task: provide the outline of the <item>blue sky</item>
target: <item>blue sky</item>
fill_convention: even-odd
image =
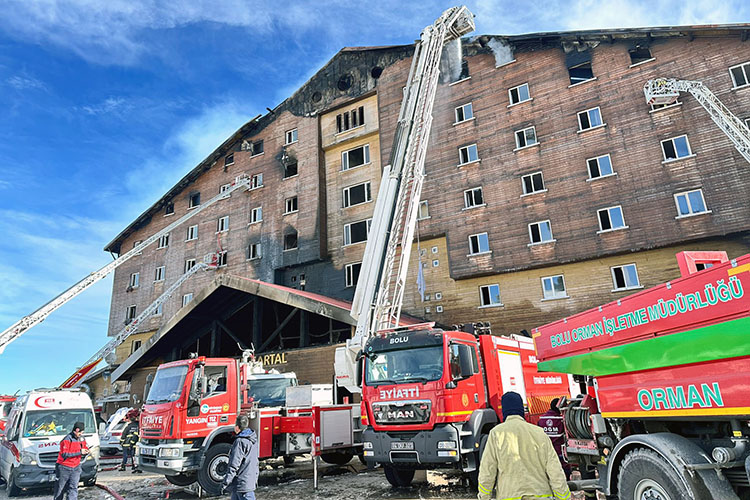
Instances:
[[[0,331],[6,328],[112,258],[101,249],[130,222],[241,125],[287,98],[342,47],[409,43],[452,2],[357,2],[338,0],[287,2],[224,0],[159,1],[117,0],[4,0],[0,12],[0,176]],[[466,3],[476,16],[477,34],[508,34],[579,29],[750,22],[748,2],[591,0],[508,2],[477,0]],[[95,285],[8,346],[0,358],[0,394],[59,384],[105,342],[112,281],[110,277]]]

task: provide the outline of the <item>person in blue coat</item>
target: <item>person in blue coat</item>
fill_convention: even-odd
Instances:
[[[227,491],[231,491],[231,500],[255,500],[254,492],[256,488],[259,471],[258,448],[258,437],[254,430],[249,427],[249,418],[245,415],[241,415],[236,418],[235,429],[236,437],[232,445],[229,457],[228,472],[222,484],[221,493],[223,494]]]

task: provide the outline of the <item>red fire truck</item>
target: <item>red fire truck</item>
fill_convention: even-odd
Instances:
[[[461,331],[444,331],[423,325],[377,333],[368,340],[363,350],[365,358],[362,391],[363,448],[366,462],[382,463],[386,477],[393,486],[405,486],[411,483],[416,469],[454,468],[468,473],[471,480],[475,482],[480,458],[489,432],[501,419],[500,398],[504,392],[513,391],[520,393],[528,405],[532,420],[548,409],[551,398],[570,394],[568,374],[538,374],[532,340],[524,337],[502,337],[485,334],[476,335]]]
[[[196,357],[164,364],[159,367],[140,418],[140,439],[138,447],[138,460],[144,470],[164,474],[172,484],[185,486],[197,481],[206,493],[217,495],[226,472],[237,414],[244,413],[251,417],[251,425],[259,434],[259,459],[284,457],[285,463],[291,463],[295,455],[309,453],[331,463],[347,463],[361,446],[358,442],[359,405],[349,404],[323,404],[312,395],[317,386],[297,386],[296,375],[266,372],[248,351],[241,359]],[[286,391],[291,388],[296,395],[308,388],[308,398],[295,398],[304,405],[286,406]]]
[[[750,254],[730,261],[724,252],[683,252],[677,256],[683,277],[533,330],[540,369],[578,374],[586,382],[587,393],[568,402],[564,411],[568,457],[585,472],[598,471],[598,480],[592,479],[581,486],[596,488],[621,499],[750,499],[750,334]]]

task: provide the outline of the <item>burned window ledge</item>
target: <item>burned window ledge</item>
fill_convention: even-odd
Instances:
[[[648,114],[654,113],[665,110],[676,108],[680,106],[682,106],[683,102],[678,101],[674,103],[667,106],[662,107],[650,110]]]
[[[657,58],[653,57],[636,63],[634,63],[628,66],[629,70],[631,68],[637,67],[644,64],[655,61],[656,59]]]
[[[575,87],[591,82],[595,81],[599,78],[595,77],[593,77],[593,78],[572,84],[568,85],[567,89],[568,88],[572,88]]]
[[[282,181],[285,180],[294,178],[299,176],[299,174],[294,174],[296,175],[293,175],[285,177],[282,178]]]
[[[582,130],[578,130],[577,133],[578,134],[584,133],[590,131],[598,129],[604,128],[608,125],[605,123],[601,123],[603,124],[592,127],[587,128]]]
[[[495,69],[498,69],[509,65],[518,61],[515,59],[512,60],[499,65],[495,65]]]
[[[665,160],[664,160],[660,163],[665,164],[669,164],[687,159],[696,157],[696,153],[692,153],[692,154],[685,156],[677,158]]]
[[[256,154],[252,154],[251,153],[250,158],[260,157],[258,156],[262,156],[266,153],[265,152],[261,152]]]
[[[449,84],[449,86],[453,86],[471,79],[471,76],[464,78],[456,81]]]
[[[554,244],[557,240],[556,239],[552,239],[550,240],[542,241],[538,242],[534,242],[527,244],[527,247],[534,247],[542,245]]]
[[[629,229],[629,226],[625,225],[625,226],[614,228],[603,230],[599,230],[598,229],[597,234],[601,234],[610,233],[623,230]]]

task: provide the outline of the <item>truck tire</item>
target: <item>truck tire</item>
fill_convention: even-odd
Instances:
[[[197,478],[200,485],[210,496],[218,496],[220,493],[222,482],[228,472],[229,454],[231,449],[231,445],[227,443],[219,443],[210,447],[207,452],[201,468],[198,472]]]
[[[7,480],[6,489],[8,497],[18,497],[21,493],[22,489],[16,485],[15,479],[15,475],[13,469],[11,469],[9,476]]]
[[[480,445],[478,451],[476,470],[469,473],[468,477],[470,485],[473,489],[477,489],[479,482],[478,478],[479,476],[479,471],[481,463],[481,458],[484,452],[489,435],[485,434],[480,437]]]
[[[325,462],[329,464],[336,465],[345,465],[351,461],[354,456],[352,452],[332,452],[330,453],[322,454],[321,459]]]
[[[165,476],[168,481],[172,484],[179,486],[187,486],[194,483],[197,479],[197,476],[194,472],[193,474],[189,474],[167,475]]]
[[[410,486],[415,474],[414,469],[397,469],[389,465],[384,465],[384,471],[386,478],[391,485],[397,488]]]
[[[673,467],[652,450],[644,448],[639,448],[627,453],[622,462],[618,477],[618,494],[619,500],[641,500],[645,498],[656,500],[691,500],[691,496],[685,490],[679,475]]]

